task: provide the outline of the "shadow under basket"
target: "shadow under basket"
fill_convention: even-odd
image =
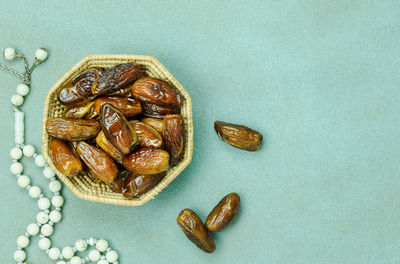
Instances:
[[[151,56],[137,55],[119,55],[112,54],[108,55],[91,55],[84,58],[64,74],[53,86],[48,92],[45,99],[43,118],[42,145],[42,153],[48,164],[55,172],[63,183],[79,198],[100,203],[129,206],[140,206],[153,199],[166,187],[188,166],[191,161],[193,152],[193,130],[192,107],[191,99],[189,95],[181,85],[163,65],[155,58]],[[49,145],[51,138],[48,134],[45,128],[47,119],[61,116],[66,107],[58,102],[57,98],[58,92],[78,74],[90,68],[98,67],[107,68],[123,63],[134,62],[142,66],[148,76],[158,78],[168,82],[175,86],[180,92],[183,98],[183,104],[181,108],[181,114],[185,123],[185,151],[183,159],[176,165],[169,168],[163,180],[150,190],[137,198],[129,199],[125,198],[121,193],[112,192],[110,188],[105,184],[101,182],[94,182],[89,175],[84,175],[73,177],[68,177],[56,169],[51,158]]]

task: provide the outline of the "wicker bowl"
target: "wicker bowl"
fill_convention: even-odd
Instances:
[[[53,86],[48,92],[45,99],[43,118],[42,145],[42,153],[48,164],[69,189],[79,198],[96,202],[110,204],[128,206],[139,206],[144,204],[155,197],[188,166],[192,158],[193,150],[193,127],[191,98],[187,92],[165,67],[155,58],[150,56],[136,55],[91,55],[84,58],[64,74]],[[112,192],[106,184],[94,182],[90,176],[86,175],[74,177],[68,177],[57,170],[50,156],[50,147],[49,149],[50,137],[45,128],[47,119],[55,117],[60,117],[66,108],[58,102],[57,97],[58,93],[66,84],[70,82],[75,75],[83,71],[93,67],[108,67],[127,62],[135,62],[143,67],[148,76],[155,77],[166,81],[174,85],[180,92],[184,100],[181,110],[181,114],[185,122],[186,135],[185,152],[182,161],[168,170],[166,175],[160,183],[146,193],[137,198],[128,200],[119,193]]]

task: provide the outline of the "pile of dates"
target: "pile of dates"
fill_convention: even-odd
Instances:
[[[177,164],[184,156],[185,134],[184,121],[180,114],[180,110],[183,100],[178,90],[170,84],[162,80],[145,76],[139,64],[132,63],[125,63],[106,69],[94,68],[83,72],[75,77],[70,84],[61,90],[58,96],[59,102],[67,107],[62,117],[48,119],[46,125],[47,132],[52,137],[50,145],[51,154],[54,164],[62,174],[72,177],[86,172],[96,181],[101,181],[105,183],[115,192],[121,193],[128,199],[137,197],[149,190],[161,181],[169,167]]]

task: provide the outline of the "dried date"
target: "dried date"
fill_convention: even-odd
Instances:
[[[69,109],[64,113],[64,117],[69,118],[82,118],[90,111],[93,106],[95,102],[93,101],[81,106],[75,106]]]
[[[162,132],[165,143],[166,150],[170,153],[170,163],[175,164],[181,160],[183,156],[184,152],[185,136],[185,130],[183,120],[180,114],[173,115],[166,115],[163,120],[163,132]]]
[[[94,109],[95,112],[100,113],[100,109],[103,104],[108,103],[120,111],[126,118],[130,118],[142,112],[142,110],[140,102],[136,100],[131,98],[117,97],[100,97],[95,100],[95,104]]]
[[[50,149],[53,162],[57,169],[63,174],[70,176],[77,176],[82,170],[82,164],[80,160],[75,156],[69,145],[65,142],[61,140],[53,138],[50,143]]]
[[[261,144],[263,138],[262,134],[256,131],[245,126],[228,123],[220,121],[215,121],[214,128],[221,140],[237,148],[243,149],[249,151],[254,151],[258,150]]]
[[[100,126],[98,120],[89,120],[66,118],[53,118],[47,120],[46,125],[46,129],[48,134],[56,138],[72,141],[77,141],[89,139],[94,137],[98,134],[100,130]]]
[[[168,114],[171,114],[180,113],[180,108],[173,107],[169,106],[161,106],[151,103],[146,102],[142,102],[142,109],[143,115],[150,117],[159,118],[161,118]]]
[[[155,174],[160,173],[168,169],[169,161],[169,154],[165,151],[160,149],[152,148],[141,148],[128,155],[124,157],[122,163],[124,167],[138,174]]]
[[[131,120],[133,121],[129,121],[129,123],[136,134],[138,138],[138,146],[141,147],[150,147],[161,148],[163,141],[161,136],[157,131],[157,130],[150,126],[136,120]]]
[[[140,121],[146,124],[151,126],[157,130],[157,132],[161,133],[162,135],[163,119],[160,118],[144,117],[140,119]]]
[[[126,178],[125,182],[125,186],[122,192],[122,193],[126,198],[131,199],[137,197],[153,188],[155,186],[161,181],[165,174],[164,173],[154,174],[138,174],[132,173]]]
[[[114,146],[105,136],[103,131],[100,131],[100,132],[96,138],[96,142],[98,146],[119,163],[122,163],[123,154],[116,148]]]
[[[231,224],[235,218],[239,210],[240,204],[240,196],[236,193],[230,193],[224,197],[210,213],[207,218],[205,224],[208,230],[212,232],[217,232]]]

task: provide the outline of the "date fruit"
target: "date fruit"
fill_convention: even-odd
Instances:
[[[66,105],[75,105],[84,102],[85,99],[80,96],[79,95],[76,90],[76,87],[66,87],[61,90],[58,95],[58,100],[61,104]]]
[[[118,172],[117,176],[113,182],[109,184],[108,185],[113,192],[122,193],[124,189],[126,184],[125,182],[128,176],[129,176],[133,173],[132,172],[128,170],[124,170]]]
[[[167,82],[155,78],[147,77],[142,77],[137,80],[131,87],[132,96],[143,102],[153,104],[160,106],[168,106],[174,108],[179,108],[182,104],[182,99],[180,94],[178,90]]]
[[[106,138],[123,154],[127,154],[135,148],[138,143],[138,139],[135,132],[131,127],[125,117],[115,108],[109,104],[107,102],[101,106],[100,111],[100,124]]]
[[[216,247],[214,242],[207,230],[205,226],[199,217],[196,213],[189,209],[183,209],[180,213],[177,219],[177,223],[183,231],[189,240],[191,240],[198,247],[204,251],[208,253],[212,253]]]
[[[77,176],[82,170],[82,164],[80,160],[75,156],[69,145],[65,142],[61,140],[53,138],[50,144],[50,149],[53,162],[57,169],[63,174],[70,176]]]
[[[131,98],[117,97],[100,97],[95,100],[95,104],[94,111],[98,113],[100,113],[100,109],[101,107],[104,103],[108,103],[120,111],[126,118],[130,118],[142,112],[142,110],[140,102],[136,100]]]
[[[162,133],[163,121],[164,120],[160,118],[144,117],[140,119],[140,121],[146,124],[151,126],[157,130],[161,135]]]
[[[76,76],[72,81],[72,84],[75,85],[78,95],[84,98],[88,98],[93,95],[92,92],[92,88],[96,86],[97,84],[97,80],[99,79],[101,72],[98,68],[93,68],[85,71]]]
[[[135,197],[137,197],[144,193],[145,193],[151,189],[161,181],[165,174],[164,173],[154,174],[139,174],[131,173],[125,180],[125,186],[122,192],[122,193],[126,198],[131,199]]]
[[[150,126],[136,120],[130,120],[129,123],[134,131],[135,131],[138,138],[139,146],[142,147],[150,147],[161,148],[163,141],[161,136],[156,130],[156,129]]]
[[[245,126],[227,123],[220,121],[215,121],[214,128],[221,140],[237,148],[243,149],[249,151],[254,151],[258,150],[261,144],[263,138],[262,134],[256,131]]]
[[[205,224],[208,230],[212,232],[217,232],[231,224],[235,218],[238,212],[240,205],[240,196],[236,193],[230,193],[224,197],[210,213],[207,218]]]
[[[170,160],[171,164],[175,164],[181,160],[183,156],[184,152],[185,134],[185,130],[183,120],[180,114],[173,115],[166,115],[163,120],[163,132],[162,132],[165,144],[166,149],[170,154]]]
[[[90,145],[83,141],[82,141],[77,144],[77,151],[81,158],[93,174],[94,178],[97,178],[104,182],[108,184],[113,182],[117,175],[118,169],[111,157],[108,156],[105,152],[100,149]]]
[[[169,156],[168,152],[160,149],[152,148],[141,148],[128,155],[124,157],[122,163],[124,167],[138,174],[155,174],[160,173],[168,169],[169,161]]]
[[[120,64],[105,70],[97,81],[97,85],[92,87],[92,93],[96,95],[111,93],[125,87],[130,84],[138,78],[141,74],[141,68],[139,64],[133,63],[126,63],[124,64]]]
[[[50,135],[56,138],[72,141],[77,141],[89,139],[94,137],[98,134],[100,130],[100,126],[98,120],[90,120],[67,118],[53,118],[47,120],[46,125],[46,129],[49,134]]]
[[[180,113],[180,109],[175,107],[165,106],[160,106],[155,104],[144,102],[142,102],[142,109],[143,115],[150,117],[161,118],[168,114],[171,114]]]
[[[93,101],[81,106],[75,106],[71,108],[65,112],[64,117],[69,118],[82,118],[90,111],[93,106],[95,102]]]
[[[123,154],[117,149],[114,146],[105,136],[103,131],[100,131],[100,132],[96,138],[96,142],[98,146],[119,163],[122,163]]]

